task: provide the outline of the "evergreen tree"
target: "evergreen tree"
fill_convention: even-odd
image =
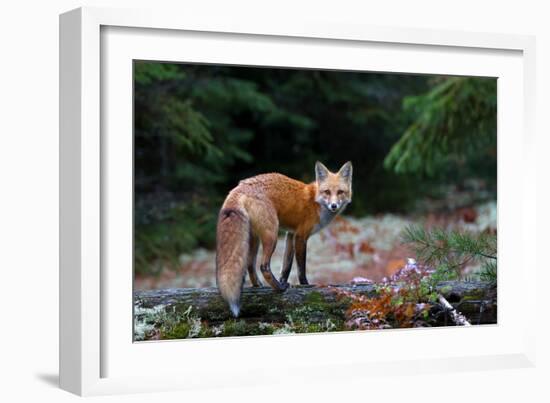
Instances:
[[[496,178],[496,79],[457,77],[433,79],[435,85],[425,94],[405,97],[403,105],[405,113],[411,116],[412,121],[398,141],[393,145],[384,162],[386,167],[392,169],[397,173],[424,173],[432,176],[438,173],[445,173],[458,168],[475,168],[479,174],[479,164],[485,164],[484,169],[490,178]]]

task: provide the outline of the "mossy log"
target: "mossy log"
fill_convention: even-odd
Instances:
[[[338,290],[348,291],[357,294],[373,297],[377,295],[376,286],[371,284],[358,285],[312,286],[290,286],[283,294],[266,287],[255,288],[245,287],[242,293],[240,319],[248,323],[285,323],[289,321],[304,321],[308,323],[324,323],[329,320],[333,323],[343,323],[350,301],[338,296]],[[136,291],[134,295],[135,321],[145,323],[151,312],[162,312],[180,316],[192,312],[192,316],[212,325],[221,324],[233,319],[227,305],[215,287],[195,289],[165,289],[145,291]],[[457,310],[467,317],[472,324],[492,324],[497,322],[496,286],[483,282],[457,282],[440,282],[436,288]],[[430,313],[438,319],[438,325],[453,325],[452,321],[444,308],[436,306]],[[158,325],[158,317],[154,321]]]

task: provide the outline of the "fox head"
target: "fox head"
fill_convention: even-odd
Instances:
[[[351,202],[352,192],[352,164],[348,160],[340,169],[337,173],[331,173],[321,162],[316,162],[315,167],[316,181],[317,187],[316,202],[333,213],[339,212],[343,210],[345,206]]]

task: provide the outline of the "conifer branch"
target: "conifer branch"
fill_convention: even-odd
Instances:
[[[412,245],[412,249],[417,254],[417,259],[425,264],[433,266],[441,273],[448,275],[455,271],[455,278],[459,275],[458,270],[472,261],[480,261],[483,265],[483,270],[479,276],[485,280],[496,281],[496,264],[497,258],[496,251],[497,247],[495,235],[483,233],[476,234],[468,232],[452,231],[446,231],[440,228],[435,228],[428,230],[418,226],[408,226],[402,234],[402,242]]]

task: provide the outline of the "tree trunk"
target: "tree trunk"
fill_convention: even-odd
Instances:
[[[350,303],[349,299],[338,297],[338,290],[375,298],[377,294],[375,285],[365,285],[307,286],[293,286],[281,294],[267,287],[255,288],[244,288],[241,300],[241,312],[238,319],[247,323],[285,323],[289,321],[303,320],[308,323],[343,322]],[[227,305],[220,296],[216,287],[191,289],[166,289],[146,291],[138,291],[134,292],[135,322],[136,328],[141,325],[158,328],[163,326],[162,320],[188,320],[191,316],[212,327],[233,319]],[[497,306],[496,301],[496,287],[488,283],[480,282],[443,282],[437,285],[436,289],[457,311],[465,316],[472,325],[496,323]],[[454,325],[449,309],[440,304],[434,303],[430,314],[439,325]],[[170,319],[167,315],[175,316]]]

